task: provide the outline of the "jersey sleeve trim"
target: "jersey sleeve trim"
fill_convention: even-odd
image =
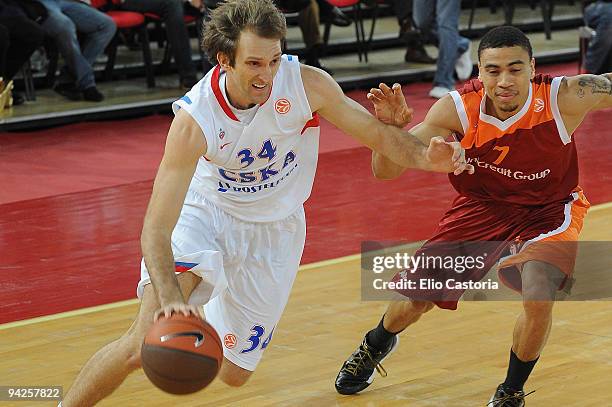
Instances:
[[[553,78],[550,89],[550,101],[551,109],[561,140],[565,146],[572,142],[571,138],[568,133],[559,110],[558,103],[558,92],[564,76]]]
[[[462,125],[464,135],[466,134],[469,126],[469,122],[466,110],[461,97],[457,91],[451,91],[450,94],[454,102],[456,110]]]
[[[315,118],[315,112],[313,112],[311,107],[309,103],[306,91],[301,73],[301,65],[297,56],[285,55],[290,66],[296,73],[294,82],[296,89],[299,93],[299,100],[302,100],[301,107],[302,108],[305,122],[309,122]]]

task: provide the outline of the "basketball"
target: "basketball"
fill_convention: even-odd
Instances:
[[[216,376],[221,366],[223,354],[220,338],[212,326],[199,318],[193,316],[187,317],[175,314],[168,318],[161,318],[151,327],[144,340],[141,352],[142,367],[146,375],[152,383],[163,391],[174,394],[187,394],[199,391],[211,383]]]

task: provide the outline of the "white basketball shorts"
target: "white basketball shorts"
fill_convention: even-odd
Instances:
[[[177,273],[188,270],[203,278],[189,298],[189,304],[206,304],[204,308],[206,320],[216,329],[224,346],[224,356],[236,365],[251,371],[255,369],[271,339],[287,302],[299,265],[304,245],[306,230],[303,206],[283,220],[266,223],[251,223],[240,220],[226,213],[194,191],[189,191],[179,219],[172,235],[172,249],[174,254]],[[143,260],[141,264],[141,277],[137,290],[140,299],[145,285],[151,282]]]

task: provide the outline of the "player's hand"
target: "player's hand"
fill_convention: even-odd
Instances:
[[[154,317],[154,322],[157,322],[159,318],[163,317],[168,318],[174,314],[182,314],[187,317],[191,316],[195,316],[204,319],[203,311],[201,306],[187,304],[180,302],[173,302],[175,303],[170,303],[164,306],[155,312]]]
[[[407,105],[406,100],[402,92],[400,84],[395,83],[390,89],[386,84],[381,83],[378,88],[372,88],[366,97],[373,103],[377,119],[387,124],[402,128],[412,121],[414,110]]]
[[[444,172],[451,173],[458,175],[464,172],[471,174],[475,173],[473,165],[467,163],[465,157],[465,151],[459,142],[446,142],[443,137],[433,137],[430,141],[426,154],[427,160],[434,170]]]

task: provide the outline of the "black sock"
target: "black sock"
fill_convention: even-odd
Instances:
[[[370,331],[366,334],[366,338],[367,344],[377,350],[382,351],[387,350],[391,344],[393,337],[398,333],[393,333],[386,330],[383,325],[384,315],[377,327]]]
[[[504,386],[513,390],[523,390],[523,387],[533,369],[539,358],[539,357],[534,360],[525,362],[520,360],[511,348],[509,365],[506,378],[504,382]]]

